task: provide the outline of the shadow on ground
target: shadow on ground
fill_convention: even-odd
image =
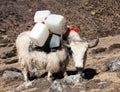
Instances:
[[[91,68],[88,68],[83,71],[85,75],[84,78],[87,79],[91,79],[96,75],[99,73],[96,73],[96,70]]]
[[[84,79],[88,79],[88,80],[93,78],[94,76],[98,74],[97,72],[96,74],[96,70],[91,68],[88,68],[83,71],[84,75]],[[39,77],[33,74],[29,74],[30,78],[30,80],[33,80],[39,78],[45,78],[47,76],[47,72],[44,73],[40,76]],[[62,72],[58,72],[60,73],[54,73],[53,75],[54,79],[60,79],[64,78],[64,76]],[[68,76],[72,75],[76,75],[78,72],[75,70],[71,70],[67,71],[67,73]]]

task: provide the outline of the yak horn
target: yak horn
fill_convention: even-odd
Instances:
[[[94,44],[90,45],[88,45],[88,48],[92,48],[96,46],[97,46],[97,45],[99,42],[99,37],[97,32],[96,40]]]

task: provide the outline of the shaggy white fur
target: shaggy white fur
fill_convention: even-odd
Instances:
[[[66,72],[66,66],[67,66],[69,62],[68,58],[68,54],[65,49],[66,48],[64,48],[60,50],[55,51],[57,52],[52,52],[48,53],[48,54],[43,51],[29,51],[29,48],[32,43],[29,37],[29,35],[30,31],[25,31],[27,32],[24,32],[19,35],[18,36],[16,41],[16,45],[19,61],[21,64],[22,71],[24,76],[24,80],[27,81],[28,81],[28,71],[34,72],[36,70],[45,69],[48,73],[48,79],[50,79],[51,81],[52,73],[55,73],[61,71]]]

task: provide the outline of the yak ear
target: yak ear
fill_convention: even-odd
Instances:
[[[70,48],[71,46],[68,44],[66,43],[62,44],[66,47]]]
[[[62,42],[63,46],[70,48],[70,44],[69,46],[68,41],[64,41],[64,39]]]

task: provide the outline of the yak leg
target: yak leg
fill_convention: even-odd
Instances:
[[[48,72],[48,76],[47,77],[48,81],[52,82],[53,78],[52,73],[50,72]]]
[[[69,76],[67,75],[67,71],[66,66],[63,71],[64,78],[65,77]]]
[[[24,65],[22,65],[22,72],[24,77],[24,81],[27,82],[29,81],[28,76],[28,67]]]

